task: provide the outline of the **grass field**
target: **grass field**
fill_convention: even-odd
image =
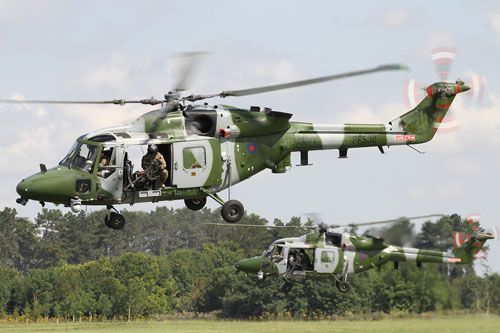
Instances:
[[[331,321],[327,320],[321,321],[238,321],[220,320],[216,321],[200,320],[174,320],[158,322],[111,322],[43,324],[0,324],[0,332],[44,332],[61,331],[96,332],[118,332],[122,333],[131,332],[284,332],[288,333],[297,332],[425,332],[500,332],[500,317],[492,315],[478,315],[476,316],[452,317],[444,317],[429,319],[385,319],[378,321],[357,321],[341,320]]]

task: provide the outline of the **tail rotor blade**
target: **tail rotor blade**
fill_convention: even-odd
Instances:
[[[431,54],[431,58],[435,65],[440,78],[443,81],[447,81],[449,76],[450,69],[452,64],[455,59],[457,51],[454,47],[439,47],[434,49],[433,49]]]

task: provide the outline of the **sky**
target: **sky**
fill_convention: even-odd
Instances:
[[[457,53],[448,78],[468,80],[474,74],[481,74],[486,81],[481,101],[461,94],[451,106],[458,122],[458,130],[436,136],[431,142],[415,147],[426,153],[421,154],[406,147],[391,147],[384,156],[375,148],[351,149],[348,159],[338,160],[338,151],[311,152],[309,158],[313,166],[297,167],[299,156],[292,154],[293,168],[285,174],[272,174],[268,169],[231,189],[231,197],[243,203],[247,211],[272,220],[277,217],[287,222],[294,215],[306,219],[309,213],[317,214],[326,224],[358,222],[437,213],[480,214],[482,226],[487,229],[499,225],[500,163],[500,66],[500,4],[496,1],[421,1],[415,2],[373,1],[244,1],[0,1],[0,98],[93,100],[159,98],[176,84],[179,71],[179,52],[206,51],[187,93],[208,94],[328,75],[390,63],[404,63],[411,71],[380,73],[283,91],[244,97],[209,101],[243,107],[257,105],[295,114],[291,120],[330,124],[355,123],[386,123],[409,110],[405,102],[405,82],[413,78],[423,87],[439,80],[430,52],[437,47],[454,47]],[[21,179],[39,171],[40,162],[52,167],[60,161],[78,136],[96,129],[128,122],[152,109],[148,106],[106,106],[0,105],[0,166],[3,176],[0,185],[0,207],[16,207],[19,216],[33,218],[42,210],[38,203],[30,201],[26,207],[17,205],[15,187]],[[500,242],[493,240],[486,263],[492,271],[500,272]],[[117,207],[150,211],[154,204]],[[158,203],[173,208],[183,207],[183,201]],[[209,199],[208,207],[217,208],[218,204]]]

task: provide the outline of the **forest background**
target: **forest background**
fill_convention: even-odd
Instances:
[[[339,292],[332,281],[292,281],[293,288],[286,293],[281,290],[281,279],[265,279],[261,281],[236,271],[234,263],[243,258],[261,254],[268,245],[276,239],[304,234],[304,230],[277,230],[208,226],[202,223],[220,221],[220,211],[206,208],[199,212],[159,207],[151,212],[123,212],[127,220],[125,228],[118,231],[105,227],[103,221],[105,211],[75,214],[45,209],[33,221],[19,216],[14,208],[4,208],[0,213],[0,318],[8,320],[45,318],[88,319],[132,319],[179,313],[199,315],[207,314],[225,318],[293,317],[299,318],[343,316],[352,314],[445,312],[462,313],[475,312],[500,313],[500,276],[484,266],[485,273],[482,277],[476,274],[473,265],[445,265],[427,264],[423,270],[410,263],[401,263],[399,270],[394,270],[392,265],[385,265],[380,271],[372,270],[353,276],[351,292],[344,294]],[[457,226],[465,228],[466,222],[457,214],[432,222],[425,222],[418,233],[412,223],[406,222],[367,232],[380,234],[391,244],[446,251],[452,246],[451,233]],[[273,225],[312,225],[314,221],[293,217],[287,223],[275,218]],[[269,221],[253,214],[246,215],[241,223],[263,225]]]

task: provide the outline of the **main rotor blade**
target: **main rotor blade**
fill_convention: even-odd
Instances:
[[[433,217],[444,217],[448,215],[442,214],[431,214],[429,215],[418,216],[408,217],[402,217],[394,219],[376,221],[355,223],[343,224],[339,224],[325,225],[329,228],[334,228],[352,226],[362,226],[391,223],[400,222],[411,220],[421,219]],[[317,229],[321,227],[321,225],[305,226],[277,226],[263,225],[241,224],[217,223],[201,223],[205,225],[227,226],[244,227],[267,228],[276,228],[299,229]]]
[[[205,52],[187,52],[185,53],[181,53],[176,56],[179,58],[185,59],[185,63],[181,67],[180,73],[178,73],[179,80],[173,90],[178,92],[187,90],[193,73],[198,65],[200,58],[200,56],[205,54]]]
[[[373,68],[364,70],[349,72],[328,76],[304,80],[281,84],[260,87],[240,90],[224,91],[219,94],[220,97],[235,96],[244,96],[285,89],[320,83],[333,80],[367,74],[377,72],[383,71],[400,70],[405,70],[409,68],[405,65],[399,64],[389,64],[387,65],[383,65]]]
[[[406,221],[409,220],[421,219],[433,217],[444,217],[447,215],[441,214],[431,214],[429,215],[418,216],[410,217],[402,217],[394,219],[376,221],[368,222],[353,223],[345,224],[338,224],[328,225],[328,227],[333,228],[341,227],[354,226],[363,226],[381,224],[400,222]]]
[[[159,114],[152,123],[152,127],[151,131],[154,132],[162,120],[167,117],[168,113],[169,113],[178,108],[178,100],[169,100]]]
[[[123,105],[133,103],[142,104],[155,105],[163,102],[161,100],[157,100],[153,98],[148,99],[136,100],[129,100],[119,99],[104,101],[74,101],[52,100],[20,100],[4,99],[0,99],[0,103],[5,103],[28,104],[108,104]]]
[[[278,226],[262,225],[242,224],[221,223],[201,223],[205,225],[227,226],[246,227],[267,228],[278,228],[297,229],[315,229],[318,227],[316,226]]]

